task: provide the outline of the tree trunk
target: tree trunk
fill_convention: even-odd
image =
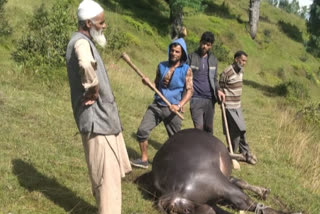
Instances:
[[[184,36],[183,33],[184,29],[183,24],[183,13],[182,8],[171,8],[170,13],[171,32],[171,39],[174,40]]]
[[[250,35],[252,39],[255,39],[257,32],[259,18],[260,0],[250,0],[249,9],[249,17],[250,31]]]

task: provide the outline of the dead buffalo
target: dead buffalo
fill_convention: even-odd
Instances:
[[[197,129],[186,129],[177,133],[166,141],[159,151],[155,155],[152,166],[152,171],[141,176],[136,180],[141,188],[157,195],[158,199],[158,207],[163,213],[190,214],[204,214],[229,213],[216,206],[222,204],[228,204],[234,209],[254,212],[259,213],[284,213],[275,210],[269,207],[265,207],[249,198],[242,190],[247,189],[253,191],[263,198],[269,193],[268,189],[251,185],[238,179],[231,177],[232,166],[232,162],[227,149],[221,141],[215,137],[207,133]]]

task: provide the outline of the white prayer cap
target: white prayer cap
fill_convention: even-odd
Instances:
[[[99,4],[92,0],[83,0],[80,4],[78,8],[77,15],[79,21],[81,21],[91,19],[95,17],[104,11],[104,10]]]

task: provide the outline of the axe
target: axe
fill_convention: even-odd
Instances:
[[[121,57],[141,78],[145,80],[146,76],[131,62],[130,58],[126,53],[122,53]],[[157,94],[161,97],[160,98],[169,106],[170,109],[171,104],[162,94],[154,85],[154,84],[151,83],[149,79],[147,80],[149,81],[145,81],[148,86]],[[176,111],[177,112],[173,112],[176,114],[183,120],[184,118],[182,114]]]

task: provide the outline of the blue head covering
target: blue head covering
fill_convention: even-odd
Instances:
[[[184,54],[182,54],[182,57],[184,58],[180,59],[184,62],[188,61],[187,60],[188,53],[187,52],[187,47],[184,39],[182,38],[178,38],[180,39],[177,39],[173,41],[169,44],[168,51],[168,56],[170,59],[170,49],[173,44],[179,44],[182,48],[182,50]]]

